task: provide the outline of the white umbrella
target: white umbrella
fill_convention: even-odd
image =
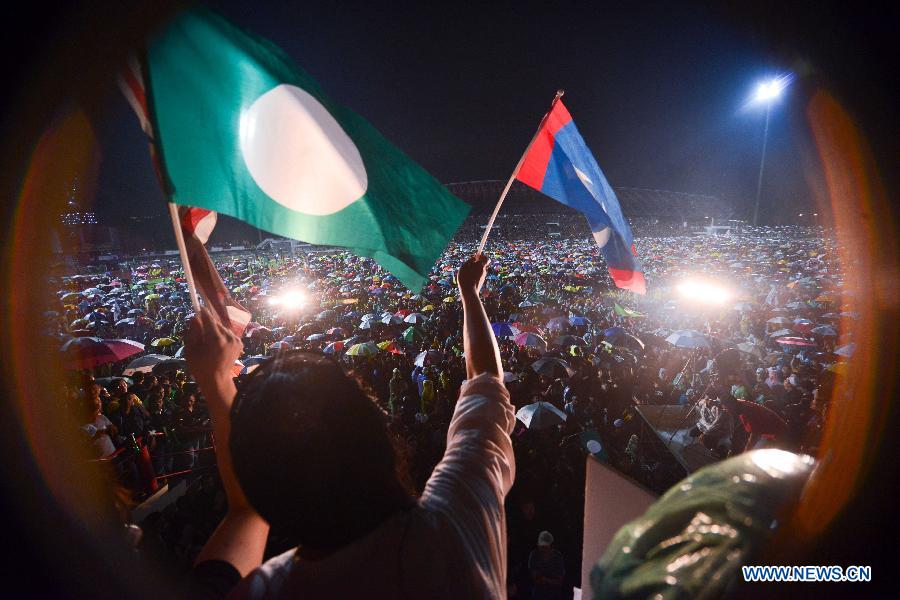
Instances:
[[[683,348],[699,348],[703,347],[708,348],[710,344],[706,336],[694,330],[679,330],[666,337],[666,341],[676,347]]]
[[[786,325],[793,324],[793,321],[791,319],[781,316],[777,317],[774,317],[767,320],[767,323],[779,325]]]
[[[849,343],[835,350],[833,354],[844,357],[850,357],[854,354],[856,345],[855,343]]]
[[[781,329],[771,333],[768,336],[773,338],[782,337],[791,335],[794,332],[790,329]]]
[[[172,357],[159,354],[150,354],[138,358],[130,362],[123,372],[123,375],[130,376],[137,372],[151,373],[154,367],[161,362],[169,360],[172,360]]]
[[[516,414],[516,418],[522,422],[529,430],[538,430],[545,429],[564,422],[567,420],[567,415],[548,402],[541,401],[522,407]]]
[[[815,334],[827,337],[833,337],[837,336],[837,332],[832,326],[822,324],[812,328],[811,332]]]

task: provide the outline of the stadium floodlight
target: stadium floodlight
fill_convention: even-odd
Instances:
[[[756,102],[763,103],[767,103],[779,97],[787,85],[788,81],[787,77],[779,77],[768,81],[762,82],[758,84],[754,98]]]
[[[762,181],[764,169],[766,148],[771,107],[773,101],[780,97],[784,90],[790,82],[792,76],[788,75],[783,75],[758,84],[755,94],[753,98],[753,103],[762,104],[764,103],[766,107],[766,112],[762,151],[761,156],[753,218],[752,222],[754,226],[758,225],[758,212]]]

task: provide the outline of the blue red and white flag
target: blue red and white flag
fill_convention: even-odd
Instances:
[[[630,227],[623,215],[616,195],[580,134],[570,114],[558,98],[542,123],[516,175],[516,179],[586,216],[593,235],[602,252],[611,276],[617,287],[645,295],[646,286]]]

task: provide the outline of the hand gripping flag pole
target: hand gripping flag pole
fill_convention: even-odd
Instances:
[[[519,172],[533,144],[542,130],[547,119],[551,113],[555,105],[561,98],[565,94],[564,90],[558,90],[549,110],[543,117],[535,133],[517,164],[511,176],[507,182],[493,211],[490,217],[478,247],[476,254],[482,254],[488,236],[492,228],[503,202]]]
[[[196,314],[200,312],[200,305],[195,282],[191,267],[177,206],[170,201],[167,202],[173,226],[174,233],[180,256],[182,262],[189,291],[192,306]]]

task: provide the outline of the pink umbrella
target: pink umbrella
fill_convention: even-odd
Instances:
[[[782,337],[775,339],[776,343],[784,345],[789,345],[810,347],[814,347],[817,345],[815,342],[808,340],[804,338],[796,337]]]
[[[119,361],[144,351],[144,345],[134,341],[125,339],[103,339],[95,337],[77,337],[68,341],[61,347],[60,351],[64,356],[67,367],[71,369],[86,369],[101,365]]]
[[[542,348],[546,349],[546,341],[541,337],[535,334],[527,332],[523,332],[515,336],[514,341],[517,345],[522,346]]]

